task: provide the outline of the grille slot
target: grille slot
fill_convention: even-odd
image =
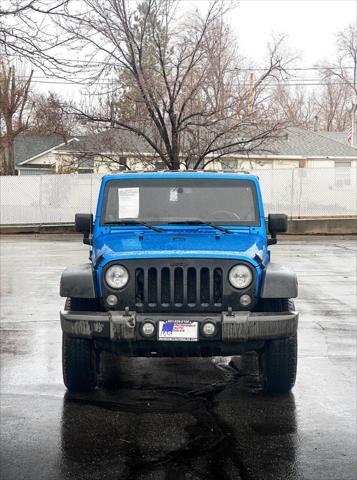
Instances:
[[[200,278],[200,303],[203,304],[209,304],[210,297],[209,293],[209,270],[207,267],[203,267],[202,269],[201,267]]]
[[[214,268],[213,283],[213,287],[214,303],[217,304],[221,304],[223,299],[222,300],[223,286],[223,274],[222,269],[218,268],[216,268],[215,270]]]
[[[136,268],[135,273],[135,290],[136,306],[141,307],[145,306],[152,307],[160,306],[166,308],[174,305],[176,308],[187,307],[193,308],[198,306],[205,307],[212,305],[217,307],[222,305],[223,297],[223,273],[221,268],[173,266],[175,267],[162,267]]]
[[[170,303],[170,272],[169,268],[163,268],[161,271],[161,302],[162,306],[168,306]]]
[[[197,300],[197,281],[196,283],[197,276],[196,269],[191,267],[187,269],[187,301],[189,305],[195,305]]]
[[[175,305],[178,305],[183,304],[183,294],[184,290],[183,279],[183,269],[181,268],[175,268],[174,273],[174,301]]]
[[[149,305],[151,305],[155,306],[157,302],[158,295],[157,294],[158,287],[157,282],[157,269],[153,268],[149,268],[148,273],[148,301]]]
[[[138,268],[135,272],[135,291],[136,305],[138,306],[142,306],[144,302],[144,271],[142,268]]]

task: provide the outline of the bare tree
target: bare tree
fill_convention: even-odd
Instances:
[[[301,87],[294,90],[286,87],[282,84],[277,87],[274,93],[274,99],[280,110],[281,117],[287,120],[289,125],[329,131],[345,131],[350,126],[351,118],[351,102],[355,115],[357,111],[357,36],[355,27],[349,26],[337,35],[338,56],[334,66],[321,70],[320,79],[323,86],[312,91]]]
[[[284,70],[283,60],[279,52],[280,41],[271,48],[267,67],[257,79],[248,76],[237,56],[229,29],[224,21],[224,14],[231,8],[226,2],[216,0],[212,2],[204,15],[195,10],[181,19],[177,14],[178,2],[167,0],[145,0],[137,6],[126,0],[82,0],[86,8],[68,10],[61,20],[61,26],[69,36],[76,37],[84,51],[92,51],[91,62],[100,58],[102,67],[93,81],[111,75],[115,92],[109,113],[99,107],[75,111],[79,116],[100,125],[123,129],[141,137],[170,170],[182,167],[201,168],[213,161],[228,155],[262,149],[266,140],[279,135],[282,125],[277,110],[271,100],[270,82],[277,81]]]
[[[15,175],[15,166],[14,143],[17,136],[29,127],[29,122],[31,105],[29,105],[29,94],[33,72],[31,72],[28,77],[23,80],[17,77],[14,66],[9,65],[1,61],[0,66],[0,139],[1,149],[0,147],[1,159],[0,171],[2,175]]]
[[[346,82],[336,81],[336,77],[333,72],[328,71],[323,72],[323,77],[325,84],[315,98],[317,115],[319,120],[318,123],[320,129],[328,131],[345,131],[350,125],[350,119],[351,113],[349,110],[349,106],[351,99],[351,88]]]
[[[329,81],[335,80],[339,83],[340,88],[331,89],[328,93],[329,98],[335,97],[335,102],[339,107],[332,110],[330,114],[329,123],[334,122],[334,128],[341,129],[345,129],[347,125],[346,112],[348,104],[352,104],[351,115],[355,121],[355,129],[356,127],[357,101],[357,27],[354,25],[350,25],[344,30],[339,32],[337,36],[338,57],[337,62],[332,68],[326,69],[324,76]]]
[[[320,108],[317,104],[316,92],[307,92],[305,88],[301,87],[297,87],[293,90],[281,84],[274,89],[273,100],[279,109],[281,118],[286,120],[287,124],[290,126],[299,126],[311,129],[316,128],[319,117]]]
[[[57,134],[63,137],[64,142],[68,141],[70,137],[74,136],[77,130],[77,122],[73,115],[68,114],[68,104],[55,93],[51,92],[47,95],[39,94],[31,94],[32,110],[32,115],[29,127],[30,132],[44,135],[49,134]]]
[[[60,59],[56,49],[71,39],[64,37],[63,32],[58,29],[52,19],[52,18],[62,14],[70,0],[2,0],[0,3],[0,56],[9,58],[11,62],[17,57],[21,59],[25,59],[30,62],[35,66],[48,73],[55,67],[59,67],[63,70],[67,70],[68,62]]]

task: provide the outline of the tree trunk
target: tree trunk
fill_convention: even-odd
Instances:
[[[14,139],[8,139],[7,144],[7,154],[6,171],[5,175],[16,175],[15,164]]]
[[[6,169],[7,169],[6,166],[5,149],[4,142],[3,138],[0,137],[0,175],[5,175]]]
[[[178,158],[176,157],[177,158],[172,158],[170,161],[170,170],[180,170],[180,163]]]
[[[171,120],[172,136],[171,134],[172,148],[172,155],[171,162],[170,162],[172,167],[171,170],[180,170],[179,151],[178,139],[178,135],[176,125],[176,117],[177,116],[173,115],[173,119]]]

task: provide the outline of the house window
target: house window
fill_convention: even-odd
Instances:
[[[335,161],[335,187],[340,188],[351,185],[351,161],[343,161],[339,162]]]

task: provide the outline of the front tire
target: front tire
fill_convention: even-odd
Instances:
[[[89,339],[76,337],[63,333],[62,346],[62,367],[64,384],[70,392],[88,391],[94,388],[97,384],[98,357],[94,348],[93,341]],[[75,298],[67,298],[65,306],[65,310],[82,311],[95,311],[101,309],[97,299]]]
[[[62,351],[62,364],[64,384],[70,392],[88,391],[92,389],[96,386],[97,382],[96,354],[91,340],[70,336],[63,332]]]
[[[260,356],[260,372],[265,392],[285,394],[289,392],[293,387],[296,381],[297,365],[297,334],[291,337],[267,341],[263,351]],[[290,299],[270,299],[264,301],[270,304],[265,306],[267,311],[274,311],[279,312],[295,310],[294,302]]]

